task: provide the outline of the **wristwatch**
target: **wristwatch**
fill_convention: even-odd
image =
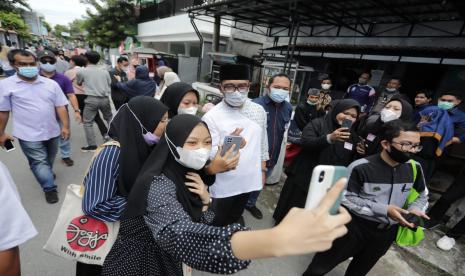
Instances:
[[[80,109],[76,109],[75,111],[74,109],[74,112],[78,112],[81,113],[81,110]]]
[[[207,204],[203,204],[203,206],[210,206],[212,202],[212,196],[211,198],[210,196],[209,201]]]

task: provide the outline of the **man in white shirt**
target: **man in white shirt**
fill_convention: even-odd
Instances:
[[[2,202],[2,206],[0,210],[0,275],[20,275],[20,263],[19,246],[27,241],[37,235],[37,231],[25,210],[21,204],[18,191],[6,167],[0,161],[0,202]]]
[[[266,162],[269,158],[268,149],[266,114],[262,106],[252,102],[247,96],[250,85],[250,76],[249,67],[245,65],[225,65],[220,68],[220,90],[224,96],[223,101],[217,105],[204,115],[203,120],[208,126],[211,133],[213,149],[223,144],[224,137],[231,134],[240,134],[246,142],[245,146],[241,148],[239,163],[235,170],[216,174],[216,181],[210,188],[210,193],[214,199],[213,208],[215,212],[215,218],[213,224],[217,226],[222,226],[237,222],[241,219],[247,201],[251,192],[261,190],[265,181]],[[212,150],[212,157],[216,155],[216,150]]]

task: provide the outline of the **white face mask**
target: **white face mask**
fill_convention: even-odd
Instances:
[[[382,109],[380,113],[381,117],[381,121],[385,123],[389,122],[390,121],[395,120],[400,118],[400,114],[398,114],[395,112],[389,109]]]
[[[192,106],[194,107],[184,108],[179,107],[178,110],[178,115],[184,114],[195,115],[197,114],[198,108],[199,107]]]
[[[205,148],[201,148],[194,150],[190,150],[177,146],[176,150],[180,158],[177,158],[170,147],[175,145],[170,140],[165,131],[165,137],[168,143],[168,146],[173,156],[177,162],[185,167],[190,168],[195,170],[199,170],[203,168],[209,159],[211,150]]]
[[[247,96],[248,92],[244,92],[234,91],[236,92],[232,92],[224,93],[224,101],[229,105],[233,107],[239,107],[243,106],[247,99]]]
[[[322,89],[325,90],[329,90],[330,89],[332,85],[330,84],[321,84]]]

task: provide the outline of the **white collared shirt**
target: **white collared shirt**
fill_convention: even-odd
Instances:
[[[266,114],[263,108],[259,105],[248,100],[241,109],[233,108],[222,102],[217,105],[204,115],[202,119],[208,125],[212,138],[213,149],[211,155],[211,159],[215,156],[219,145],[223,145],[224,137],[231,134],[237,128],[243,128],[241,135],[247,142],[246,146],[240,150],[240,158],[239,163],[236,169],[231,171],[216,174],[216,181],[210,188],[210,192],[213,198],[223,198],[253,191],[257,191],[262,189],[262,178],[261,161],[268,161],[268,149],[266,131]]]

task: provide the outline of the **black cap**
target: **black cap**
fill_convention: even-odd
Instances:
[[[227,65],[222,65],[220,68],[220,81],[229,80],[250,80],[250,71],[249,66],[242,64],[225,64]]]
[[[45,51],[41,51],[37,53],[37,57],[39,60],[44,57],[56,58],[55,54],[53,52],[49,50],[43,50]]]

